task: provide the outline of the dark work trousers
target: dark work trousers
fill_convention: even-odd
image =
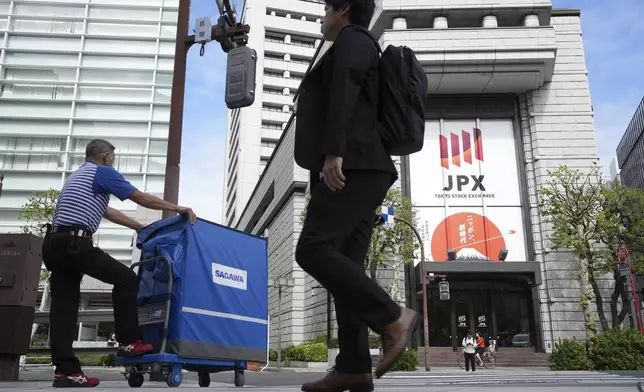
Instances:
[[[475,371],[476,363],[475,359],[476,353],[464,353],[465,363],[465,367],[466,371],[469,371],[471,366],[472,371]]]
[[[73,353],[72,344],[77,338],[76,328],[77,324],[81,281],[84,275],[88,275],[106,283],[114,285],[112,296],[114,311],[116,338],[122,345],[138,341],[140,334],[136,304],[138,289],[138,279],[136,273],[98,248],[93,246],[91,238],[77,238],[65,233],[48,233],[45,238],[43,246],[43,259],[47,269],[51,272],[50,283],[51,297],[50,320],[50,334],[52,361],[56,368],[56,373],[72,374],[79,373],[81,369],[79,361]]]
[[[333,192],[314,174],[311,178],[311,196],[303,229],[297,245],[296,260],[301,267],[331,292],[335,302],[340,352],[336,361],[336,370],[346,373],[370,373],[372,369],[368,340],[368,327],[378,333],[387,325],[400,318],[400,308],[381,287],[365,274],[364,262],[372,233],[376,207],[380,205],[393,181],[392,173],[369,171],[350,171],[345,173],[345,187],[341,190]]]

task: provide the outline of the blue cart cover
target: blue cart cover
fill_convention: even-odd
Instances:
[[[164,255],[171,260],[173,281],[168,331],[167,352],[190,358],[249,361],[265,363],[267,355],[268,309],[268,268],[267,243],[265,239],[200,219],[193,226],[182,215],[162,220],[146,227],[138,234],[137,247],[141,249],[141,260]],[[167,262],[160,260],[154,263],[142,265],[139,271],[139,319],[141,320],[141,309],[148,309],[155,304],[164,304],[168,297],[169,277]],[[163,335],[163,324],[147,324],[142,322],[144,340],[159,344]]]

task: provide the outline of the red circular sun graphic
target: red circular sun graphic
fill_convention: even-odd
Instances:
[[[475,213],[456,213],[449,216],[438,225],[432,236],[431,243],[432,259],[437,262],[448,261],[447,250],[454,249],[457,253],[456,261],[496,261],[501,250],[507,248],[503,235],[496,225],[485,217]]]

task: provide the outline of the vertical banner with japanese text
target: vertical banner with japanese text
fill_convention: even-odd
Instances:
[[[419,229],[424,241],[428,260],[440,262],[448,260],[447,249],[456,250],[456,261],[470,261],[497,262],[501,250],[508,250],[507,261],[526,261],[526,254],[523,221],[513,123],[510,119],[504,120],[472,119],[468,120],[435,120],[426,122],[425,144],[423,150],[410,156],[411,200],[417,212]]]

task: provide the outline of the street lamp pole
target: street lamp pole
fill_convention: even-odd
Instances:
[[[331,293],[327,290],[327,294],[327,345],[327,349],[330,349],[332,344],[332,298]]]
[[[179,4],[173,74],[173,86],[171,92],[171,100],[169,126],[166,168],[165,167],[164,199],[174,204],[178,204],[181,147],[182,139],[182,130],[185,90],[187,57],[188,51],[194,42],[194,36],[192,41],[186,39],[189,27],[190,7],[190,0],[180,0]],[[162,215],[164,219],[173,215],[168,211],[163,211]]]
[[[280,369],[282,360],[281,355],[282,332],[281,323],[281,317],[282,311],[281,307],[282,299],[282,288],[291,288],[295,286],[295,282],[293,278],[279,277],[277,279],[268,279],[268,286],[274,288],[278,288],[278,325],[277,330],[278,336],[277,349],[278,353],[277,368]]]
[[[620,274],[625,277],[626,293],[631,292],[630,300],[631,314],[633,325],[637,327],[640,333],[644,333],[644,329],[639,306],[639,300],[633,275],[631,258],[628,249],[622,243],[618,250],[618,257],[620,264]],[[626,282],[630,282],[630,286]]]
[[[277,368],[280,369],[282,360],[281,355],[282,352],[281,347],[282,336],[281,333],[281,313],[282,291],[282,287],[280,284],[278,287],[278,340],[277,347],[278,357]]]
[[[421,259],[420,265],[423,302],[423,324],[424,346],[424,365],[426,371],[430,371],[429,358],[428,352],[429,352],[428,308],[427,289],[427,275],[425,269],[425,252],[422,238],[416,228],[409,222],[403,219],[394,216],[394,221],[402,223],[409,227],[414,233],[418,240],[420,245]]]

